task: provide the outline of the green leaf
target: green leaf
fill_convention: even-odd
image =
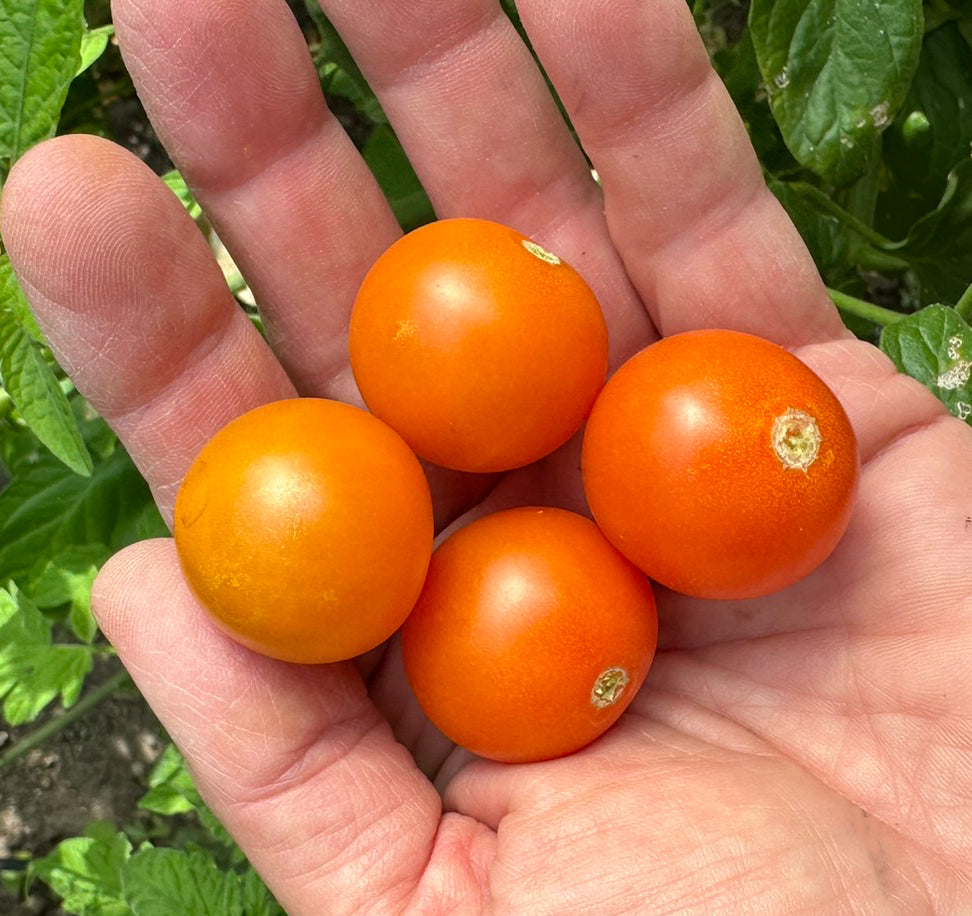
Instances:
[[[90,478],[76,476],[46,453],[41,453],[33,464],[20,466],[10,483],[0,491],[0,583],[10,579],[18,580],[29,591],[40,571],[69,545],[103,544],[114,551],[132,542],[137,535],[161,533],[165,530],[146,484],[126,453],[119,449],[96,465]]]
[[[52,644],[50,623],[33,603],[14,588],[0,590],[0,697],[4,698],[3,709],[4,717],[12,726],[31,721],[51,702],[59,696],[65,708],[77,701],[85,676],[92,667],[92,651],[89,646]]]
[[[879,210],[881,232],[896,238],[902,238],[916,219],[935,208],[945,189],[947,175],[957,164],[968,158],[972,141],[972,49],[964,39],[955,23],[948,23],[925,36],[918,68],[899,116],[887,131],[884,141],[887,186],[882,195]]]
[[[847,186],[864,174],[876,152],[878,136],[894,116],[903,101],[918,63],[923,31],[922,0],[752,0],[749,22],[757,58],[769,95],[771,107],[788,147],[799,162],[836,186]]]
[[[131,854],[131,843],[123,833],[116,832],[110,824],[95,822],[87,828],[83,837],[75,837],[62,841],[48,856],[33,861],[29,867],[30,876],[41,879],[63,898],[62,909],[78,916],[129,916],[130,910],[122,895],[121,874]]]
[[[233,863],[245,863],[245,858],[235,841],[220,821],[204,803],[185,764],[184,759],[175,746],[170,744],[166,748],[150,773],[148,791],[139,802],[139,807],[164,815],[194,813],[201,824],[218,844],[230,852],[229,861]]]
[[[99,629],[91,611],[91,588],[100,566],[110,557],[111,550],[104,544],[91,543],[85,544],[69,545],[60,550],[41,569],[30,590],[30,597],[39,608],[56,608],[66,604],[69,608],[68,620],[72,630],[79,640],[90,644]]]
[[[3,256],[0,260],[0,379],[20,415],[41,442],[55,455],[77,474],[91,474],[92,461],[82,437],[69,402],[39,342],[40,331],[31,315],[7,258]]]
[[[138,804],[140,808],[164,815],[187,813],[201,809],[204,805],[182,756],[174,745],[168,744],[154,765],[150,773],[148,782],[149,788]]]
[[[182,175],[176,170],[171,170],[161,176],[162,180],[178,198],[193,219],[198,220],[202,214],[202,209],[194,197]]]
[[[32,339],[41,344],[45,343],[42,331],[33,314],[26,297],[14,273],[8,257],[5,253],[0,256],[0,308],[9,311]]]
[[[386,125],[379,125],[374,130],[362,151],[362,155],[374,174],[391,205],[400,224],[406,232],[434,219],[434,211],[428,198],[392,129]]]
[[[139,851],[129,860],[122,877],[124,894],[134,916],[214,916],[235,916],[242,913],[242,887],[239,877],[235,874],[218,870],[213,859],[198,849],[187,851],[169,848],[147,848]]]
[[[923,301],[937,301],[951,304],[957,302],[972,281],[972,159],[967,158],[948,175],[945,191],[937,208],[915,223],[905,243],[888,247],[887,251],[908,261],[920,281]]]
[[[923,383],[943,402],[952,414],[968,423],[972,421],[972,329],[953,309],[933,304],[885,328],[880,341],[881,348],[901,371]]]
[[[80,61],[76,71],[75,76],[83,72],[102,56],[107,47],[110,40],[114,34],[114,25],[107,25],[92,30],[85,28],[82,34],[79,52],[80,56]]]
[[[0,105],[0,184],[4,180],[9,167],[30,146],[54,134],[70,83],[77,71],[82,34],[84,30],[83,0],[0,0]]]
[[[242,913],[246,916],[286,916],[285,912],[276,901],[259,875],[252,868],[243,873],[242,880]]]
[[[822,193],[806,183],[777,181],[771,178],[768,182],[769,187],[784,206],[810,251],[821,274],[828,286],[840,287],[853,269],[853,250],[859,238],[849,224],[852,219],[848,213],[844,220],[835,213],[836,205],[821,206]]]
[[[305,0],[305,7],[318,31],[319,41],[311,46],[312,55],[323,89],[329,97],[337,96],[348,100],[361,115],[374,124],[386,123],[387,119],[374,93],[338,32],[315,0]]]

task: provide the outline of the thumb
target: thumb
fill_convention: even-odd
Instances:
[[[478,834],[486,829],[468,819],[450,818],[451,827],[440,834],[441,800],[374,706],[353,663],[300,667],[268,659],[241,647],[217,630],[183,579],[172,540],[162,539],[138,543],[116,555],[99,573],[92,599],[99,623],[145,697],[186,758],[203,798],[231,833],[288,913],[399,912],[439,871],[447,870],[449,894],[464,895],[474,889],[462,876],[478,871],[454,852],[474,845],[456,840],[457,831]],[[446,905],[447,895],[436,892],[435,899]]]

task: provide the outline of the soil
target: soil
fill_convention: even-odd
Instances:
[[[0,912],[8,916],[59,916],[64,913],[47,887],[36,881],[26,898],[16,893],[17,873],[22,874],[27,858],[44,856],[65,838],[82,835],[89,822],[103,819],[122,829],[147,824],[151,816],[137,808],[137,802],[146,792],[146,775],[167,741],[157,719],[133,688],[119,691],[52,737],[0,771],[0,863],[6,879],[0,887]],[[65,713],[56,703],[35,722],[25,726],[0,730],[0,755],[45,723]],[[116,659],[103,659],[86,681],[85,690],[91,691],[121,667]]]

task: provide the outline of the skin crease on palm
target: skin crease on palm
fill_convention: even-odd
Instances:
[[[355,664],[301,668],[257,657],[219,635],[188,591],[169,540],[136,544],[107,564],[96,584],[95,606],[102,628],[190,763],[199,786],[289,913],[972,914],[972,502],[972,431],[841,325],[800,239],[766,188],[742,123],[707,60],[684,0],[519,0],[522,19],[603,184],[594,183],[527,51],[493,0],[324,0],[324,5],[377,92],[439,214],[490,217],[526,232],[576,266],[595,288],[610,323],[613,367],[658,334],[714,325],[750,331],[787,345],[821,374],[843,401],[859,437],[863,469],[858,506],[844,540],[823,568],[783,593],[756,601],[707,603],[659,592],[661,648],[646,685],[617,726],[594,745],[568,758],[517,767],[476,760],[451,747],[422,718],[408,692],[394,643]],[[391,212],[323,101],[301,37],[284,3],[275,0],[115,0],[114,17],[123,52],[152,121],[260,298],[271,347],[236,308],[203,241],[173,196],[133,157],[102,140],[66,136],[36,147],[15,166],[3,194],[3,234],[13,263],[60,361],[129,447],[167,517],[189,460],[218,427],[250,406],[296,392],[357,400],[347,363],[346,324],[354,292],[368,266],[399,234]],[[434,475],[440,527],[499,506],[529,503],[582,507],[575,441],[548,460],[499,480]]]

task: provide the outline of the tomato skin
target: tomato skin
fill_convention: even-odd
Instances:
[[[370,410],[395,428],[420,456],[436,464],[464,471],[501,471],[531,463],[559,447],[579,429],[606,378],[608,351],[606,324],[594,294],[575,270],[513,230],[487,220],[458,218],[438,221],[413,230],[388,249],[370,269],[356,297],[349,332],[351,365],[360,391]]]
[[[647,674],[657,642],[657,614],[652,590],[647,578],[615,551],[589,519],[561,509],[520,507],[479,518],[446,539],[434,552],[424,591],[402,630],[404,666],[418,701],[433,723],[456,743],[480,755],[504,762],[526,762],[566,755],[590,743],[614,723],[635,696]],[[592,691],[600,676],[618,668],[630,678],[613,703],[592,701]]]
[[[433,529],[431,496],[419,462],[398,435],[364,410],[326,399],[294,398],[257,407],[226,425],[204,446],[187,473],[175,502],[174,536],[186,579],[222,630],[251,649],[281,660],[306,663],[330,662],[353,657],[381,643],[398,629],[420,592],[432,550]]]
[[[853,429],[840,403],[824,382],[793,354],[763,339],[732,330],[691,331],[660,340],[634,356],[608,381],[589,418],[582,449],[583,484],[594,519],[614,545],[658,583],[688,595],[707,598],[751,598],[781,590],[811,572],[832,552],[849,522],[859,479],[859,456]],[[801,429],[816,439],[803,414],[815,418],[820,450],[806,468],[784,466],[774,450],[774,426],[777,417],[786,417],[775,429],[786,433],[794,416],[796,443]]]

